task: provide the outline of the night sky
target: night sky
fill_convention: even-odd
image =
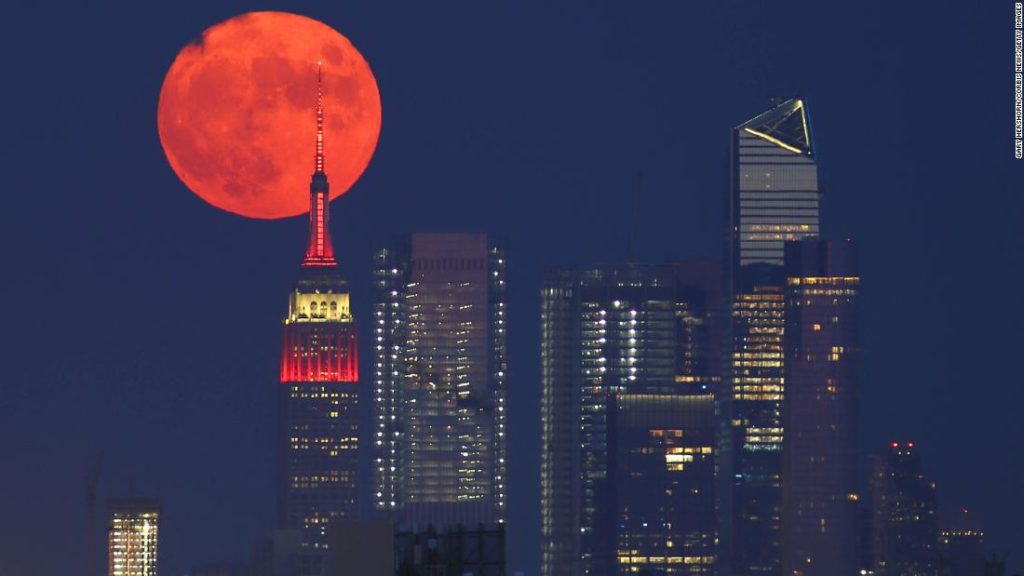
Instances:
[[[106,9],[23,1],[5,8],[1,99],[5,206],[0,213],[0,301],[5,302],[0,357],[0,576],[82,573],[86,477],[101,451],[100,504],[111,495],[155,495],[163,501],[162,573],[179,575],[202,563],[246,561],[257,541],[269,535],[274,521],[274,417],[280,324],[305,243],[306,220],[253,221],[211,208],[184,188],[166,162],[155,128],[160,82],[179,49],[211,25],[247,10],[280,9],[323,20],[351,39],[373,68],[381,91],[384,124],[375,158],[352,191],[332,205],[336,248],[350,282],[366,349],[372,248],[393,234],[411,231],[483,231],[508,237],[510,269],[511,569],[536,575],[539,564],[539,279],[542,264],[607,262],[626,258],[630,199],[638,172],[644,173],[636,256],[645,262],[720,254],[730,128],[765,109],[768,97],[801,95],[809,101],[825,195],[825,230],[860,241],[864,289],[863,448],[879,449],[892,439],[916,440],[945,512],[967,505],[992,548],[1011,551],[1011,568],[1024,568],[1024,452],[1022,448],[1021,301],[1024,162],[1012,158],[1012,2],[937,3],[792,1],[761,3],[722,1],[512,3],[464,2],[241,4],[234,2],[133,3]]]

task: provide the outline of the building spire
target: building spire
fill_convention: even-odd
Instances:
[[[317,121],[316,151],[315,162],[315,172],[320,173],[324,172],[323,143],[323,110],[322,87],[322,61],[318,61],[317,66],[317,103],[316,107]]]
[[[324,169],[323,144],[323,103],[322,80],[322,61],[317,62],[317,89],[316,120],[317,124],[315,166],[310,185],[310,196],[311,202],[309,216],[310,231],[308,247],[302,267],[336,267],[329,227],[329,185]]]

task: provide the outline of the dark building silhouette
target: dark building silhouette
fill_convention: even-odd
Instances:
[[[987,558],[983,531],[978,528],[974,519],[965,507],[952,521],[950,525],[940,530],[938,538],[939,572],[940,576],[988,576],[988,572],[997,572],[1003,568],[997,558]]]
[[[390,522],[375,522],[340,526],[332,533],[333,568],[331,576],[506,576],[505,527],[504,523],[442,526],[426,525],[401,525]]]
[[[300,533],[301,550],[291,562],[295,567],[291,574],[320,576],[326,571],[329,525],[358,516],[358,401],[359,397],[356,324],[351,312],[347,283],[339,272],[329,231],[329,186],[323,163],[323,110],[318,77],[317,128],[315,167],[310,186],[309,241],[298,279],[289,298],[288,312],[283,322],[279,398],[280,420],[279,453],[279,524],[282,529]]]
[[[852,241],[801,240],[785,245],[786,292],[783,428],[783,574],[797,576],[825,576],[856,573],[860,567],[857,420],[860,356],[858,310],[860,280],[857,274],[856,255]]]
[[[984,562],[983,573],[982,571],[983,576],[1005,576],[1006,572],[1006,553],[1002,554],[993,554]]]
[[[589,268],[556,268],[545,271],[542,293],[542,472],[541,487],[542,574],[546,576],[602,575],[672,569],[674,574],[702,573],[712,567],[708,543],[716,539],[711,467],[713,449],[707,416],[720,379],[720,268],[716,263],[700,261],[669,265],[612,265]],[[636,492],[657,486],[657,493]]]
[[[395,240],[390,247],[379,249],[375,256],[374,315],[374,507],[402,523],[466,524],[499,522],[505,519],[507,499],[506,450],[507,406],[507,295],[504,249],[481,234],[413,234]]]
[[[939,573],[943,576],[984,576],[987,562],[984,541],[984,534],[976,530],[944,530],[939,533],[938,546],[941,569]]]
[[[936,485],[924,473],[920,457],[915,451],[913,442],[893,442],[889,450],[873,456],[870,481],[871,539],[870,545],[874,573],[878,576],[934,576],[939,573],[938,532],[936,512]]]
[[[820,192],[812,131],[806,104],[802,99],[790,99],[732,129],[730,188],[727,205],[730,322],[728,341],[730,360],[725,369],[725,389],[721,397],[723,427],[720,436],[721,467],[719,492],[721,549],[720,567],[723,574],[776,576],[782,572],[782,536],[781,525],[784,371],[783,345],[785,298],[783,266],[785,242],[818,237],[820,222]]]

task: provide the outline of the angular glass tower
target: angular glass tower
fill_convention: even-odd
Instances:
[[[375,256],[373,422],[374,507],[399,522],[422,524],[472,524],[502,522],[506,515],[507,341],[506,263],[503,248],[480,234],[413,234],[395,240],[391,247],[378,250]]]
[[[669,265],[618,264],[588,268],[557,268],[546,271],[541,295],[542,425],[541,497],[542,575],[551,576],[605,575],[670,567],[678,574],[704,573],[713,568],[715,529],[710,413],[713,395],[720,381],[720,268],[717,263],[700,261]]]
[[[331,524],[357,519],[358,513],[358,445],[359,401],[357,329],[350,307],[350,296],[346,282],[338,270],[329,231],[329,186],[323,163],[323,110],[318,77],[317,132],[315,167],[310,186],[309,240],[298,279],[290,295],[287,314],[283,320],[279,398],[279,524],[282,529],[299,532],[302,552],[292,561],[297,575],[318,576],[326,574],[328,558],[328,530]]]
[[[733,261],[736,266],[743,267],[757,263],[783,265],[784,242],[818,235],[820,218],[819,210],[820,195],[811,128],[805,102],[800,99],[793,99],[782,103],[733,129],[732,190],[730,200]]]
[[[730,168],[728,263],[731,319],[728,338],[729,360],[725,368],[724,389],[720,402],[724,422],[720,437],[721,458],[719,496],[722,573],[739,575],[780,575],[782,570],[781,503],[784,374],[785,282],[783,268],[786,242],[819,236],[820,199],[812,129],[804,100],[791,98],[733,129]]]

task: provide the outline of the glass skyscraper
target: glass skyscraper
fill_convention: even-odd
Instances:
[[[613,265],[589,268],[555,268],[546,271],[542,291],[542,455],[541,486],[542,574],[546,576],[615,574],[645,567],[673,565],[674,574],[712,565],[706,544],[715,540],[714,497],[710,472],[712,430],[706,429],[705,411],[720,380],[719,354],[720,268],[712,262],[691,262],[674,265]],[[642,486],[659,486],[659,492],[640,494],[629,491]],[[691,508],[681,506],[691,496],[703,505]],[[617,479],[634,463],[637,475]]]
[[[804,240],[786,243],[786,270],[785,363],[782,526],[783,530],[783,574],[810,576],[830,576],[838,574],[854,574],[860,569],[857,422],[860,353],[858,312],[859,292],[855,248],[851,241]]]
[[[812,131],[806,104],[802,99],[790,99],[736,127],[732,132],[728,213],[729,231],[728,254],[731,322],[728,339],[729,360],[725,369],[725,387],[720,403],[724,418],[720,439],[721,461],[720,473],[721,565],[723,573],[739,575],[779,575],[782,569],[781,484],[784,426],[782,416],[784,381],[785,280],[783,270],[786,241],[818,237],[820,224],[820,199]]]
[[[820,194],[811,127],[805,102],[801,99],[791,99],[780,104],[733,129],[732,192],[730,205],[735,264],[740,267],[758,263],[783,265],[785,242],[818,235],[820,218]]]
[[[374,507],[403,523],[468,524],[500,522],[505,518],[507,502],[507,352],[506,263],[503,248],[480,234],[410,234],[377,251],[375,258],[373,409]]]

